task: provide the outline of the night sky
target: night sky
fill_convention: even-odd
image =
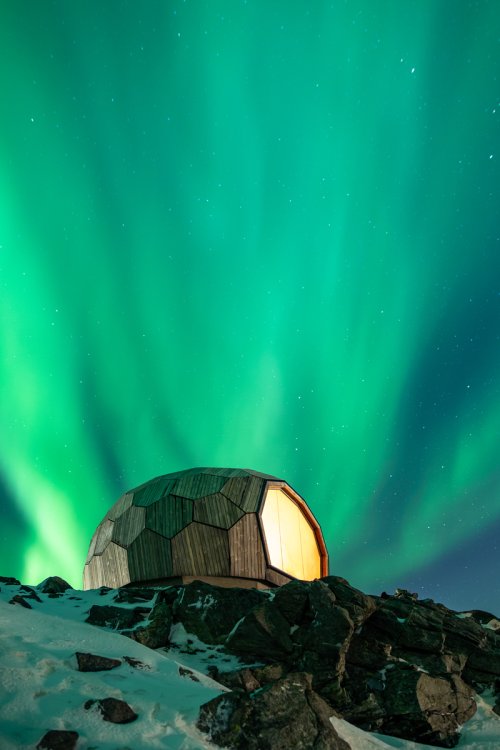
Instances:
[[[33,583],[57,573],[79,587],[86,551],[95,526],[121,493],[155,476],[195,466],[247,467],[283,477],[306,499],[322,525],[330,553],[332,571],[372,594],[402,586],[460,609],[476,607],[500,613],[500,4],[494,0],[145,0],[7,0],[2,3],[0,29],[0,572]]]

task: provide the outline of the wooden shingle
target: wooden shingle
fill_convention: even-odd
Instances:
[[[193,501],[185,498],[170,495],[163,500],[150,505],[146,510],[146,518],[145,523],[146,527],[168,538],[175,536],[179,531],[192,521],[193,517]]]
[[[99,528],[94,550],[94,555],[101,555],[104,551],[109,542],[111,541],[114,523],[111,519],[106,518],[102,523]]]
[[[164,475],[166,476],[159,477],[155,480],[142,486],[133,492],[133,498],[134,505],[146,507],[159,499],[169,493],[174,486],[176,480],[169,477],[169,475]]]
[[[189,575],[226,576],[230,575],[228,532],[224,530],[193,522],[172,539],[172,549],[173,575]]]
[[[105,516],[111,520],[115,520],[127,509],[131,506],[133,499],[133,493],[129,492],[121,496],[115,504],[111,508]]]
[[[145,522],[146,508],[136,506],[132,506],[124,511],[120,517],[114,522],[114,526],[112,534],[112,540],[123,546],[129,546],[133,541],[145,527]]]
[[[231,575],[259,579],[265,579],[266,567],[266,562],[261,539],[260,531],[256,514],[245,514],[229,531],[229,542],[231,562]]]
[[[244,511],[236,506],[233,502],[220,493],[216,493],[194,501],[194,512],[193,519],[198,522],[207,524],[221,528],[228,529],[240,519],[244,515]]]
[[[144,529],[128,548],[128,558],[130,577],[130,581],[136,581],[168,577],[173,575],[172,570],[171,541],[148,529]]]
[[[203,497],[219,491],[225,482],[224,476],[216,476],[208,474],[200,474],[196,476],[184,476],[177,480],[172,493],[178,496],[190,499],[195,499]]]
[[[106,549],[101,557],[102,565],[102,582],[98,585],[106,585],[115,588],[128,584],[130,581],[127,550],[123,547],[111,542]]]

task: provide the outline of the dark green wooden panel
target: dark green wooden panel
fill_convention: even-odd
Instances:
[[[246,491],[240,505],[246,512],[256,512],[260,506],[260,502],[266,481],[261,478],[252,476],[248,478],[248,481]]]
[[[188,476],[182,477],[176,481],[175,487],[172,491],[175,495],[191,499],[195,499],[203,497],[219,491],[225,482],[225,477],[221,476],[215,476],[207,474],[200,474],[193,476]]]
[[[193,501],[185,498],[170,495],[149,506],[146,510],[146,527],[168,538],[175,536],[178,532],[192,521],[193,517]]]
[[[176,480],[171,478],[169,474],[154,480],[142,486],[134,492],[134,497],[133,501],[134,505],[145,507],[158,500],[169,493],[175,485]]]
[[[128,546],[138,535],[145,527],[146,508],[143,507],[131,506],[115,521],[112,536],[112,540],[123,546]]]
[[[194,504],[194,521],[208,524],[225,529],[228,529],[242,517],[244,511],[239,508],[230,500],[220,493],[216,493],[195,501]]]
[[[265,579],[266,563],[261,536],[256,514],[248,512],[229,531],[229,541],[231,561],[231,575],[260,579]]]
[[[193,575],[226,576],[230,575],[228,532],[220,529],[193,522],[172,539],[172,549],[173,575]]]
[[[130,581],[137,581],[168,577],[172,575],[172,561],[170,541],[149,529],[145,529],[132,543],[128,549],[128,560],[130,576]]]
[[[220,492],[240,506],[244,496],[249,481],[249,477],[231,477],[226,481]]]

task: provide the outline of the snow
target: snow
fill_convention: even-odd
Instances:
[[[69,592],[81,598],[75,602],[66,596],[54,600],[38,592],[42,604],[28,598],[33,610],[7,603],[14,593],[24,594],[18,587],[1,585],[0,598],[0,750],[31,750],[49,729],[70,729],[79,733],[78,750],[89,747],[104,750],[132,747],[136,750],[151,748],[190,750],[213,747],[195,727],[199,706],[225,691],[224,687],[189,666],[192,675],[179,675],[180,661],[164,653],[151,650],[113,631],[96,627],[82,621],[93,604],[113,604],[109,594],[101,598],[97,592]],[[82,708],[87,699],[114,697],[126,701],[140,717],[134,722],[123,726],[103,721],[98,711]],[[119,659],[127,656],[142,662],[146,668],[137,669],[124,662],[115,670],[84,674],[77,670],[75,651],[82,651]]]
[[[459,742],[457,746],[458,750],[498,750],[500,746],[500,718],[492,710],[486,697],[476,696],[478,709],[474,717],[464,725]],[[429,750],[429,745],[382,735],[368,733],[355,727],[344,720],[332,717],[331,722],[341,738],[345,739],[351,746],[353,750],[388,750],[392,749],[403,750]]]
[[[212,664],[221,672],[239,668],[243,662],[224,653],[223,647],[206,645],[178,624],[171,628],[171,648],[153,651],[109,628],[101,628],[85,623],[91,605],[117,605],[115,591],[69,591],[61,597],[53,598],[35,590],[41,602],[27,598],[32,610],[8,602],[16,594],[29,597],[29,592],[20,587],[1,583],[0,588],[0,750],[31,750],[49,729],[75,730],[79,735],[77,750],[124,750],[129,747],[138,750],[202,750],[216,747],[195,728],[200,705],[228,690],[204,674]],[[492,711],[493,697],[477,696],[478,712],[463,728],[458,750],[497,750],[500,746],[500,718]],[[427,745],[364,732],[343,720],[332,717],[332,722],[338,733],[356,750],[426,750]],[[85,710],[83,706],[87,699],[115,697],[127,702],[138,715],[138,719],[130,724],[121,725],[105,722],[96,708]],[[75,654],[78,650],[121,660],[122,664],[117,669],[92,673],[78,672]],[[152,601],[118,605],[127,608],[154,606]],[[124,660],[124,656],[141,661],[143,668],[135,668]]]

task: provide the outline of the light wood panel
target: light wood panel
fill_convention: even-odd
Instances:
[[[193,522],[172,539],[172,549],[173,575],[199,575],[222,576],[230,575],[230,569],[228,535],[227,531]]]
[[[90,562],[84,567],[84,589],[91,589],[101,587],[103,578],[102,571],[102,560],[100,555],[98,556],[94,556]]]
[[[93,535],[90,543],[89,548],[86,559],[86,564],[90,562],[91,559],[95,552],[95,548],[97,540],[98,535],[100,530],[100,525],[99,525]]]
[[[289,577],[269,567],[267,567],[265,578],[272,583],[277,586],[283,585],[287,583],[291,580],[293,580],[293,577]]]
[[[111,540],[114,523],[112,520],[105,518],[98,529],[97,537],[94,552],[95,555],[101,555],[110,541]]]
[[[258,523],[256,514],[245,514],[229,531],[229,544],[231,560],[231,575],[251,578],[264,579],[266,570],[266,562]]]
[[[130,581],[127,550],[117,544],[110,542],[101,557],[102,565],[102,582],[98,585],[104,585],[115,588],[128,584]]]
[[[131,506],[133,498],[133,493],[126,493],[121,496],[108,512],[105,516],[111,520],[115,520],[127,509]]]

